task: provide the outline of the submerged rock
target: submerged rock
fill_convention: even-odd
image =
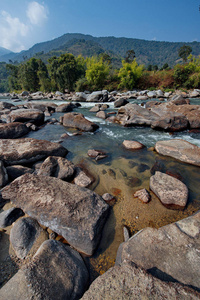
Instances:
[[[188,198],[188,189],[184,183],[183,183],[179,180],[173,177],[163,173],[157,171],[156,170],[155,175],[151,176],[150,181],[150,188],[157,196],[164,205],[170,208],[177,209],[183,208],[186,206]]]
[[[87,286],[88,276],[88,272],[84,263],[79,253],[67,246],[57,241],[49,240],[43,243],[35,255],[32,262],[22,267],[17,273],[0,291],[0,298],[9,300],[14,299],[26,300],[35,299],[51,300],[60,299],[64,300],[65,299],[75,300],[80,299]]]
[[[89,190],[53,177],[39,176],[31,174],[25,174],[14,181],[8,186],[3,189],[2,194],[3,199],[10,199],[16,206],[21,208],[30,216],[34,218],[41,224],[51,229],[66,239],[73,247],[87,255],[92,255],[99,241],[101,233],[108,211],[109,207],[99,195]]]
[[[134,193],[134,197],[136,197],[141,201],[144,203],[148,203],[149,202],[151,198],[149,192],[145,189],[141,189]]]
[[[26,164],[38,161],[52,155],[56,156],[60,156],[62,157],[67,155],[68,150],[61,145],[57,143],[50,142],[45,140],[39,140],[31,138],[23,138],[19,139],[11,140],[13,139],[0,140],[0,159],[8,165],[22,164]]]

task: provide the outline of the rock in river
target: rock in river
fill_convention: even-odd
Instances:
[[[99,127],[98,125],[92,122],[91,122],[84,117],[81,113],[67,113],[59,119],[64,126],[78,129],[82,131],[87,131],[91,132],[96,131]]]
[[[97,194],[89,190],[53,177],[40,176],[31,174],[26,174],[13,181],[10,185],[5,187],[2,192],[3,199],[10,199],[16,206],[21,208],[26,213],[37,220],[41,224],[51,229],[66,239],[73,247],[87,255],[92,255],[99,241],[101,233],[108,211],[108,204]]]
[[[183,183],[179,180],[173,177],[158,171],[150,178],[150,188],[157,196],[164,205],[170,208],[183,208],[186,206],[188,198],[188,189],[184,183]]]
[[[195,165],[200,166],[200,147],[186,141],[179,139],[174,139],[172,140],[162,141],[158,141],[155,146],[155,150],[160,154],[172,157],[179,160],[184,162],[187,163]]]
[[[11,113],[9,115],[11,122],[22,122],[22,123],[26,122],[30,122],[30,121],[37,125],[40,125],[44,123],[44,114],[42,111],[35,109],[16,109],[18,110],[11,111]]]
[[[146,228],[140,231],[133,236],[125,243],[121,244],[118,250],[117,263],[121,263],[128,260],[137,264],[144,268],[153,275],[165,281],[177,281],[181,283],[195,287],[200,288],[200,270],[199,266],[200,262],[199,251],[199,247],[200,243],[199,239],[200,233],[200,211],[192,216],[172,224],[167,225],[158,229],[154,228]]]
[[[0,124],[0,139],[13,139],[18,138],[28,133],[29,132],[29,128],[24,124],[19,122],[13,122],[11,123],[4,123]]]
[[[8,165],[21,164],[26,164],[38,161],[47,157],[51,155],[64,157],[69,151],[61,145],[57,143],[50,142],[45,140],[39,140],[31,138],[22,138],[20,139],[5,139],[7,140],[1,139],[0,142],[0,159]]]
[[[44,242],[38,250],[33,259],[30,263],[23,266],[17,273],[0,291],[0,298],[10,300],[14,299],[27,300],[34,299],[53,300],[58,299],[62,300],[67,299],[74,300],[80,299],[86,288],[88,277],[88,272],[84,263],[79,253],[67,246],[57,241],[49,240]]]

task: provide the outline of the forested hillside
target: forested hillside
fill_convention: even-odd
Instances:
[[[102,37],[94,37],[90,35],[78,34],[66,34],[53,40],[37,44],[28,50],[20,53],[7,56],[0,56],[0,61],[4,61],[8,62],[9,59],[20,62],[35,56],[47,61],[47,59],[55,55],[58,56],[63,53],[68,52],[77,56],[80,54],[85,57],[90,57],[105,52],[107,53],[115,59],[117,65],[120,60],[125,57],[127,51],[133,49],[135,52],[138,63],[146,65],[158,65],[159,68],[166,63],[172,67],[179,61],[178,50],[184,44],[192,46],[192,54],[196,56],[200,54],[200,42],[185,43],[177,42],[178,43],[168,42],[150,41],[130,38]]]

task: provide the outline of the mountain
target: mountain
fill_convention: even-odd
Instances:
[[[0,48],[0,56],[1,56],[13,53],[13,52],[5,48],[1,47]]]
[[[17,54],[11,54],[14,56],[5,57],[0,56],[0,61],[8,61],[10,59],[20,62],[33,56],[38,57],[46,61],[50,57],[54,55],[59,55],[66,52],[69,52],[75,55],[81,54],[85,57],[88,56],[97,55],[101,53],[106,52],[113,57],[115,61],[118,61],[125,57],[127,51],[133,49],[135,52],[138,63],[147,65],[151,64],[160,67],[167,63],[171,66],[175,65],[179,59],[178,53],[178,49],[185,44],[192,47],[192,54],[196,56],[200,54],[200,42],[194,42],[189,43],[177,42],[151,41],[139,39],[120,37],[122,38],[110,37],[92,37],[94,36],[75,33],[73,34],[67,33],[53,40],[36,44],[28,50]]]

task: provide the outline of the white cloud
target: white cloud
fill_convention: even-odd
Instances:
[[[44,21],[47,20],[47,15],[48,13],[47,8],[35,1],[33,1],[28,4],[28,8],[26,14],[27,20],[24,22],[21,21],[19,17],[14,17],[9,13],[5,11],[0,11],[0,46],[1,46],[15,52],[19,52],[22,50],[26,49],[25,45],[27,45],[27,41],[30,41],[30,39],[33,35],[37,35],[37,31],[42,29],[38,28],[43,25]],[[22,12],[23,16],[24,18],[24,12]]]
[[[33,25],[41,25],[47,18],[47,9],[42,5],[35,1],[34,1],[30,3],[29,3],[27,11],[27,15],[30,21]]]
[[[20,42],[20,37],[25,37],[28,33],[29,29],[27,25],[23,23],[16,17],[13,18],[10,14],[4,11],[2,11],[0,15],[0,38],[2,47],[18,52],[24,49],[24,45]]]

